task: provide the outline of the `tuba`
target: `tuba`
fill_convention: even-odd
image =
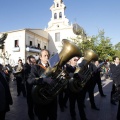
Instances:
[[[68,80],[69,76],[68,73],[63,69],[62,68],[72,57],[79,56],[79,57],[81,56],[81,52],[79,48],[72,42],[66,39],[63,39],[63,47],[60,53],[59,54],[59,60],[60,58],[59,62],[58,62],[51,68],[52,67],[48,67],[45,71],[41,76],[41,77],[43,76],[47,77],[51,77],[53,80],[50,84],[44,83],[46,84],[35,85],[33,88],[32,93],[33,101],[38,104],[47,104],[51,102],[64,88],[67,84],[69,79]]]
[[[85,50],[84,54],[84,58],[82,62],[81,61],[82,66],[81,67],[77,67],[75,72],[74,73],[74,77],[72,77],[69,81],[69,88],[70,88],[72,92],[78,92],[83,89],[86,84],[90,78],[92,74],[90,70],[89,68],[88,70],[88,66],[90,62],[98,59],[98,56],[97,55],[93,50],[89,49],[87,50]]]

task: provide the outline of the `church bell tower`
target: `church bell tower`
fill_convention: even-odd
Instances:
[[[65,13],[66,7],[63,1],[64,0],[56,0],[52,1],[54,2],[52,6],[50,8],[51,13],[52,13],[50,21],[48,23],[48,27],[44,30],[47,31],[49,34],[49,49],[51,52],[52,53],[57,53],[57,52],[59,53],[61,51],[62,47],[62,41],[63,39],[67,39],[71,38],[72,35],[74,35],[72,29],[73,28],[72,23],[70,26],[69,20],[66,18]]]
[[[54,28],[58,28],[58,30],[60,26],[60,29],[63,25],[68,26],[69,26],[69,20],[66,18],[65,13],[66,6],[64,5],[63,0],[54,0],[54,4],[50,7],[50,9],[52,13],[51,21],[48,23],[48,29],[49,29],[54,26]]]

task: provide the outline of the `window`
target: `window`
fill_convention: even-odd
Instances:
[[[38,42],[38,48],[40,48],[40,44]]]
[[[60,33],[55,33],[55,42],[61,41],[60,40]]]
[[[59,4],[57,2],[57,7],[59,7]]]
[[[15,40],[14,47],[19,47],[19,40]]]
[[[46,46],[44,46],[44,49],[46,49]]]
[[[57,19],[57,13],[54,14],[54,19]]]
[[[59,18],[62,18],[62,12],[59,13]]]
[[[30,41],[30,46],[32,46],[32,41]]]

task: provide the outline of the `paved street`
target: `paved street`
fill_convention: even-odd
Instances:
[[[89,100],[87,96],[86,95],[86,99],[85,103],[86,107],[85,109],[86,115],[88,119],[89,120],[116,120],[117,106],[116,104],[116,106],[111,104],[110,101],[110,95],[112,84],[112,80],[108,79],[104,80],[104,78],[102,78],[103,90],[104,92],[107,96],[104,98],[100,97],[98,90],[98,88],[96,84],[95,91],[95,101],[98,108],[99,106],[100,110],[101,111],[98,111],[91,109]],[[12,95],[14,104],[11,107],[11,111],[7,113],[6,118],[6,120],[29,120],[27,113],[26,97],[25,99],[22,95],[18,97],[17,95],[16,88],[16,83],[15,81],[11,81],[10,84],[10,88]],[[69,107],[65,109],[65,112],[60,112],[59,107],[58,110],[58,120],[71,120],[69,111]],[[76,105],[77,120],[80,120],[78,112],[78,109]],[[35,119],[37,120],[37,118]]]

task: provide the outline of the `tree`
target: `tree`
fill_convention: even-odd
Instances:
[[[110,40],[112,40],[108,37],[105,37],[105,33],[104,30],[100,30],[99,32],[98,30],[98,35],[93,35],[95,36],[90,37],[89,41],[87,36],[86,35],[86,39],[82,39],[82,40],[81,42],[79,38],[78,40],[79,36],[79,34],[75,39],[74,37],[74,41],[77,41],[78,46],[80,47],[82,52],[84,52],[85,49],[91,49],[97,53],[99,57],[99,59],[103,60],[106,59],[113,59],[111,58],[115,55],[115,51],[113,45],[112,45]]]
[[[96,49],[92,49],[96,51],[99,57],[99,59],[103,59],[101,60],[106,59],[111,59],[115,54],[115,53],[113,45],[112,45],[110,40],[111,40],[109,37],[105,37],[105,33],[104,30],[100,30],[98,33],[98,35],[94,36],[93,36],[92,40],[94,37],[95,41],[94,40],[95,44],[94,43],[95,47],[94,48]]]
[[[115,52],[115,56],[118,56],[120,59],[120,42],[119,42],[115,45],[114,46]]]
[[[118,42],[115,46],[115,50],[119,50],[120,52],[120,42]]]
[[[119,50],[115,50],[115,56],[118,56],[120,59],[120,51]]]
[[[6,39],[8,34],[7,33],[3,33],[0,39],[0,49],[4,49],[4,47],[5,39]]]

